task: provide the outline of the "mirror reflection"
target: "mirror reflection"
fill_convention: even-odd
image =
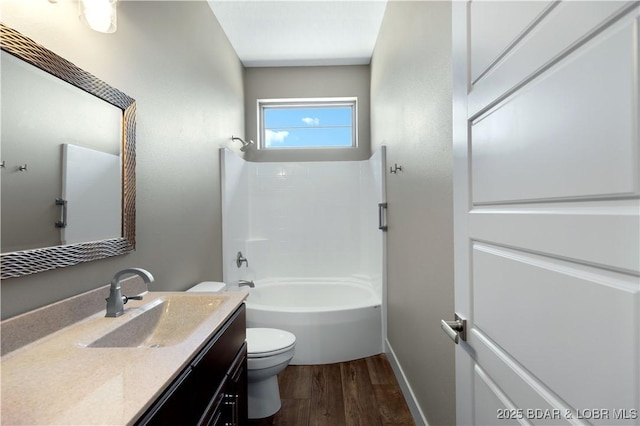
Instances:
[[[127,253],[135,250],[135,161],[136,105],[135,100],[13,29],[0,22],[2,108],[1,113],[1,208],[2,226],[0,260],[0,277],[4,280]]]
[[[121,194],[120,146],[122,131],[122,110],[71,85],[3,51],[0,58],[2,103],[1,108],[2,173],[1,194],[2,218],[1,253],[120,237],[121,232],[120,212]],[[66,205],[56,203],[56,199],[66,200]]]

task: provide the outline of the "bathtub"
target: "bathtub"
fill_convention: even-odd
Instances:
[[[287,279],[268,279],[255,281],[255,288],[249,289],[250,294],[246,302],[248,327],[271,327],[290,331],[296,335],[295,355],[290,364],[297,365],[326,364],[347,361],[382,353],[382,329],[381,298],[373,290],[371,284],[361,279],[351,278]]]

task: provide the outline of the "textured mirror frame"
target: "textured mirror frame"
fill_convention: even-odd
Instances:
[[[122,237],[103,240],[5,253],[0,255],[0,274],[2,280],[69,266],[131,252],[135,250],[135,226],[136,216],[135,203],[136,197],[135,170],[136,105],[135,100],[28,38],[0,22],[0,48],[8,53],[13,55],[121,109],[123,114],[122,157]]]

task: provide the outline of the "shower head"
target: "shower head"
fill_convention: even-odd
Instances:
[[[243,152],[247,152],[246,151],[255,144],[254,143],[251,139],[248,142],[239,137],[232,136],[232,141],[239,141],[242,143],[242,147],[239,149]]]

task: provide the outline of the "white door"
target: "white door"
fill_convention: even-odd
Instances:
[[[454,101],[454,139],[456,312],[467,321],[467,340],[456,345],[457,424],[640,424],[640,218],[638,77],[640,2],[591,1],[543,2],[496,2],[475,1],[453,3]]]

